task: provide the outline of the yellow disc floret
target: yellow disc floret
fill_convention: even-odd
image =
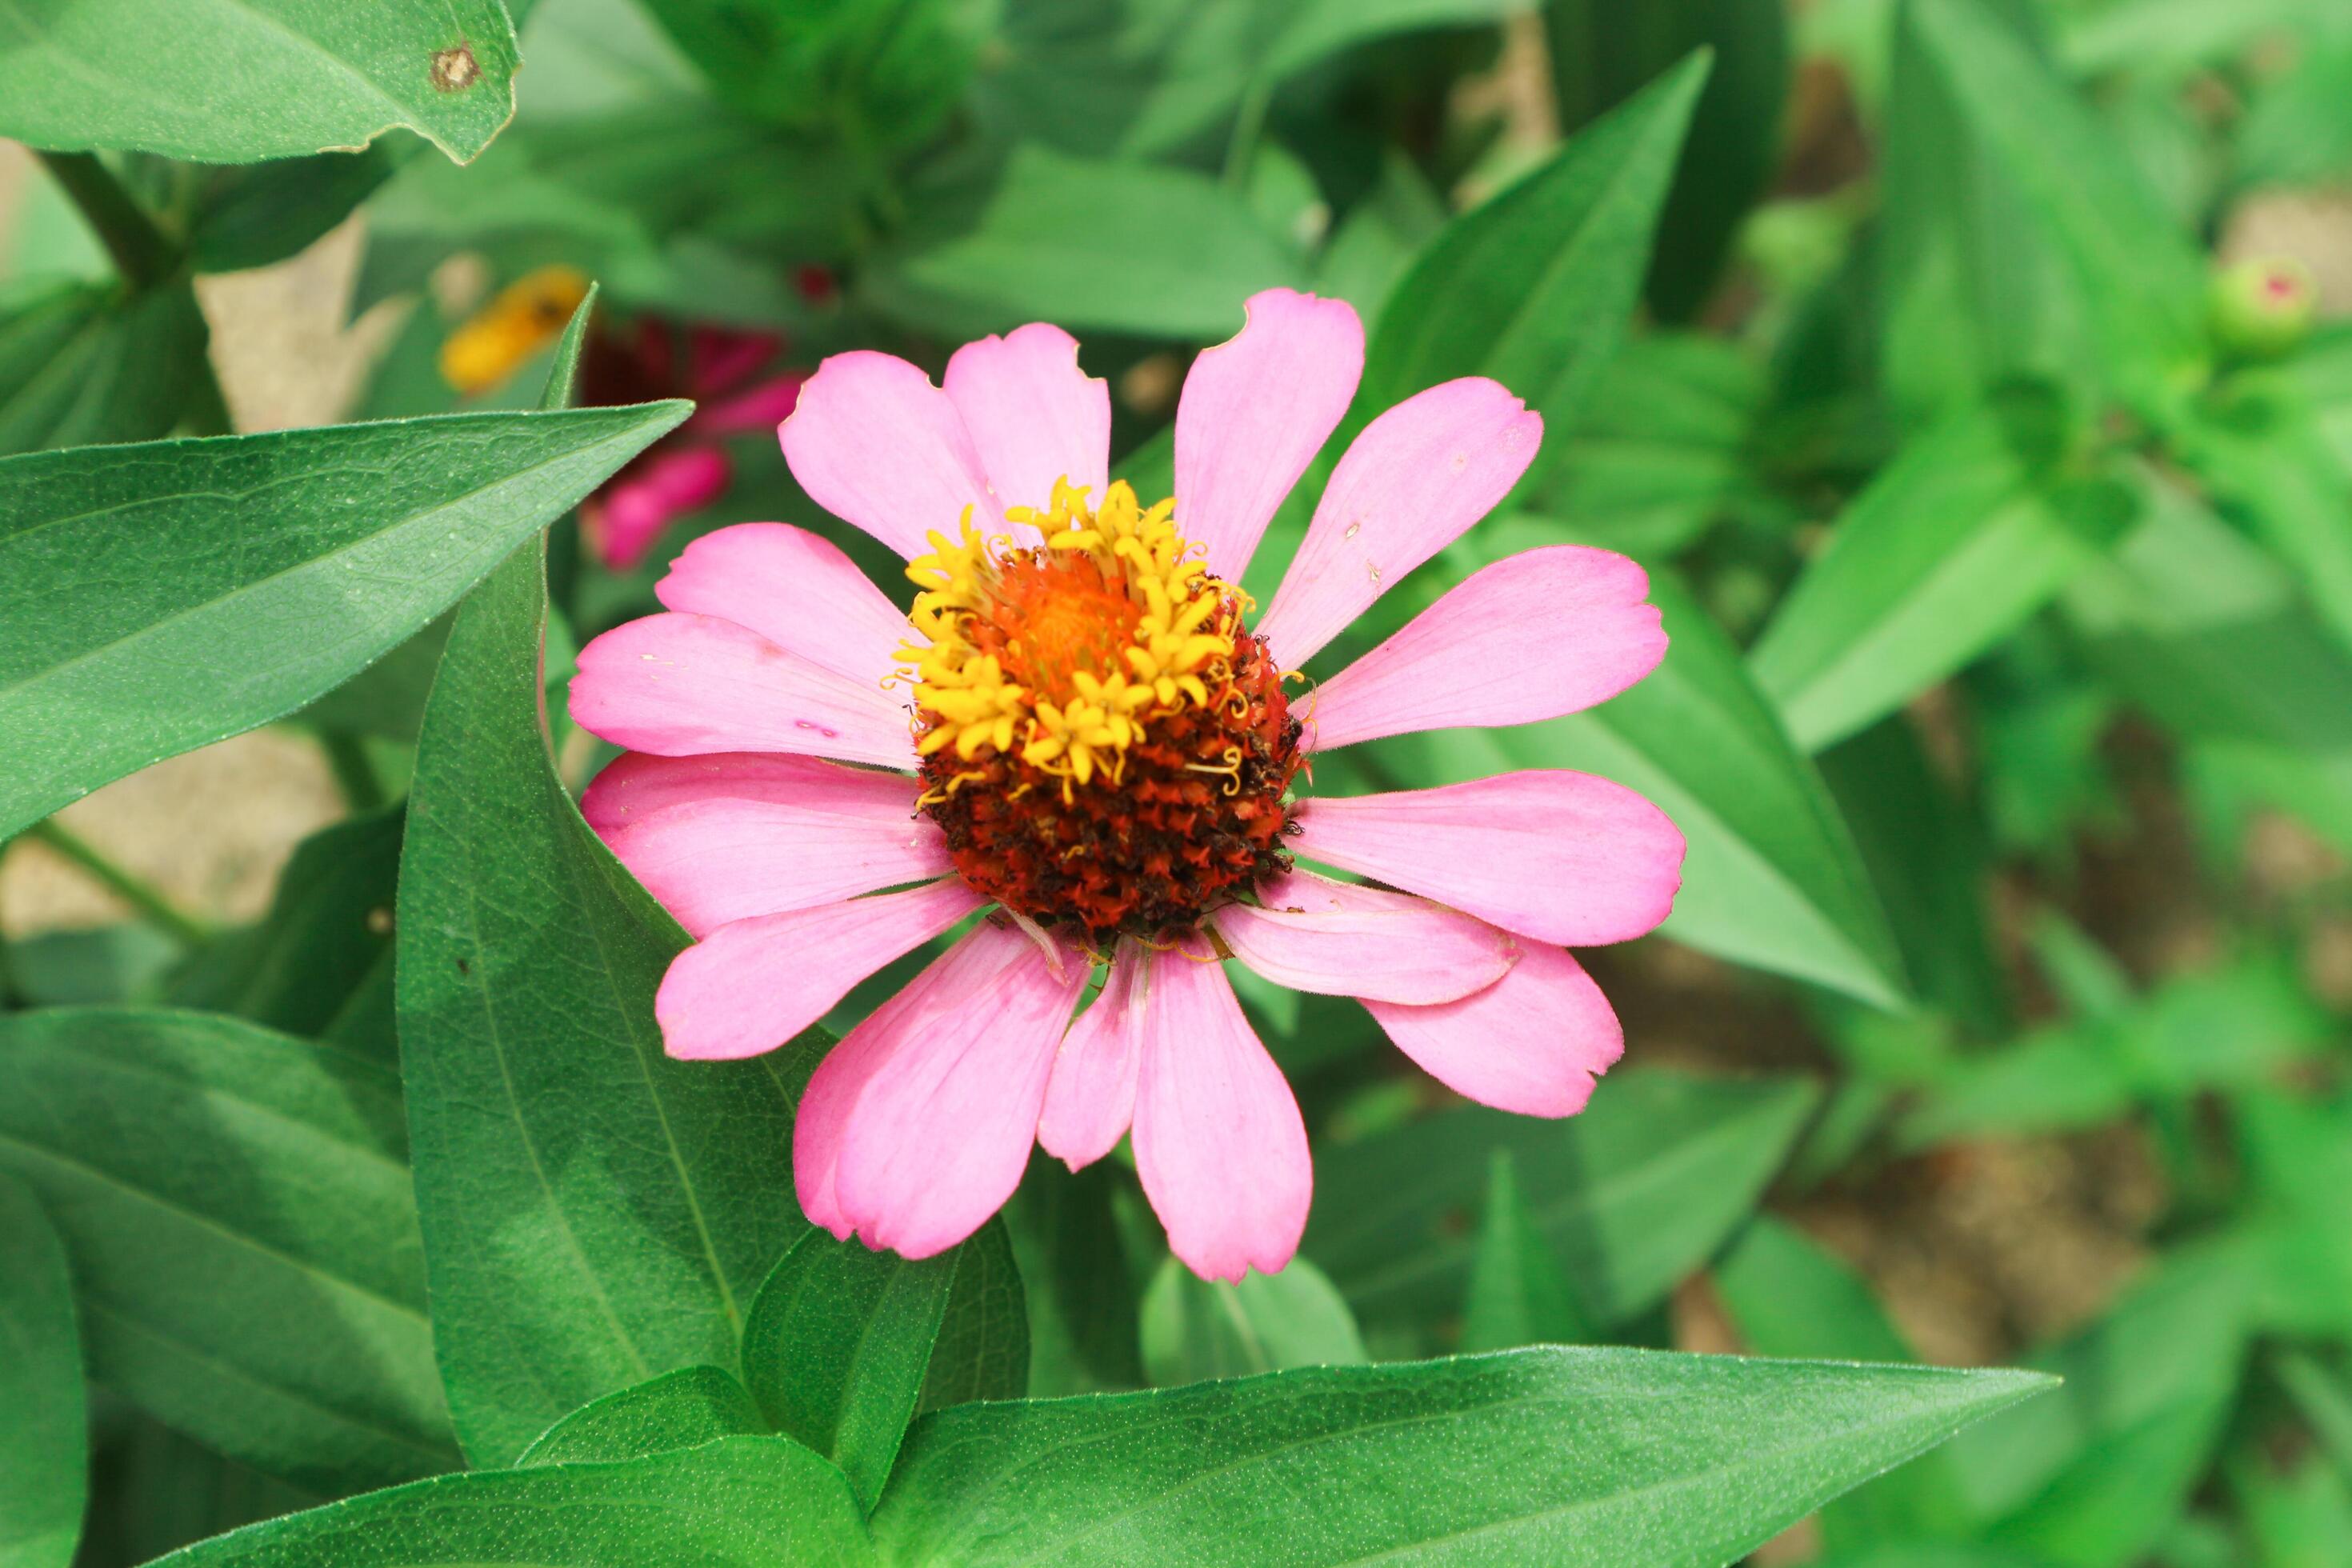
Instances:
[[[1122,935],[1159,941],[1195,929],[1201,917],[1287,868],[1288,786],[1299,765],[1299,724],[1289,716],[1277,668],[1243,622],[1248,601],[1233,584],[1214,577],[1178,532],[1172,502],[1144,509],[1126,483],[1109,485],[1100,500],[1062,480],[1046,508],[1007,510],[1009,532],[983,535],[967,510],[955,541],[932,533],[933,551],[908,568],[919,588],[898,679],[912,686],[925,813],[938,823],[963,879],[1013,911],[1108,951]]]
[[[898,650],[911,675],[924,756],[948,751],[968,762],[988,746],[1063,780],[1064,794],[1106,772],[1116,781],[1124,756],[1155,716],[1213,700],[1210,677],[1231,657],[1244,601],[1234,587],[1212,576],[1176,531],[1171,500],[1144,510],[1125,481],[1111,483],[1096,510],[1085,488],[1059,480],[1047,509],[1011,508],[1005,521],[1036,527],[1043,545],[1022,548],[1010,535],[983,536],[967,510],[956,542],[932,531],[933,552],[912,561],[907,574],[921,589],[909,618],[916,638]]]

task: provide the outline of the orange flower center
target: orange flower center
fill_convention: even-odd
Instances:
[[[901,678],[913,685],[924,784],[921,807],[940,823],[964,879],[1015,912],[1077,936],[1103,952],[1122,934],[1159,941],[1193,929],[1202,916],[1291,865],[1282,844],[1301,727],[1289,716],[1277,667],[1244,624],[1244,595],[1208,573],[1175,529],[1172,502],[1143,510],[1124,483],[1110,487],[1098,511],[1067,484],[1057,484],[1050,511],[1008,511],[1008,521],[1036,525],[1042,543],[979,536],[967,515],[957,543],[934,533],[935,551],[908,566],[919,586]]]

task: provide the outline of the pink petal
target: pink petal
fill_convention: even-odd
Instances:
[[[972,507],[977,521],[992,519],[983,468],[969,434],[949,398],[917,367],[896,357],[868,350],[829,356],[800,391],[796,410],[779,428],[782,447],[792,472],[810,498],[907,557],[927,553],[930,531],[955,539],[964,508]]]
[[[580,725],[622,747],[671,755],[746,751],[785,752],[906,768],[915,761],[908,712],[874,676],[859,680],[785,650],[747,627],[714,616],[669,613],[631,621],[593,639],[582,650],[570,689],[571,712]]]
[[[828,1111],[838,1129],[821,1142],[818,1154],[832,1159],[830,1184],[835,1220],[853,1227],[870,1246],[914,1258],[929,1257],[962,1240],[996,1211],[1018,1186],[1034,1138],[1055,1054],[1090,966],[1074,957],[1056,965],[1027,934],[985,921],[845,1040],[835,1055],[851,1054],[841,1074],[858,1082],[851,1104]]]
[[[600,561],[613,571],[629,571],[642,560],[662,531],[677,518],[712,504],[724,494],[731,479],[731,464],[724,453],[714,448],[688,447],[656,452],[631,466],[583,505],[583,522]]]
[[[1570,544],[1529,550],[1479,570],[1373,650],[1317,688],[1304,704],[1307,749],[1326,750],[1382,736],[1454,726],[1502,726],[1543,721],[1582,710],[1619,693],[1654,669],[1668,646],[1657,608],[1645,603],[1648,578],[1639,564],[1613,552]]]
[[[1235,337],[1196,356],[1181,393],[1174,438],[1174,476],[1179,527],[1187,539],[1203,544],[1212,572],[1238,583],[1273,515],[1345,414],[1361,375],[1365,340],[1360,320],[1348,303],[1284,289],[1268,289],[1245,301],[1245,325]]]
[[[833,903],[885,888],[936,879],[955,869],[943,837],[932,822],[914,816],[910,800],[902,800],[893,816],[759,800],[719,798],[662,809],[599,833],[616,857],[692,936],[701,939],[733,921]]]
[[[862,979],[951,927],[988,900],[958,879],[950,878],[906,890],[783,913],[749,918],[721,926],[674,959],[656,994],[656,1013],[668,1056],[686,1060],[737,1059],[774,1049],[817,1022]]]
[[[674,806],[710,800],[761,801],[903,823],[915,818],[918,784],[904,775],[840,765],[808,757],[770,752],[710,753],[682,758],[628,752],[605,767],[588,785],[580,806],[591,826],[601,835]]]
[[[897,665],[896,651],[909,631],[908,619],[835,544],[807,530],[778,522],[750,522],[720,529],[690,542],[655,589],[662,604],[673,611],[719,616],[751,629],[783,649],[863,684],[877,684]]]
[[[939,989],[935,976],[947,965],[970,966],[971,940],[969,935],[844,1037],[816,1067],[794,1116],[792,1150],[796,1198],[808,1220],[845,1241],[856,1227],[840,1205],[836,1186],[840,1153],[858,1098],[910,1039],[904,1024],[926,988]]]
[[[1142,1056],[1132,1128],[1133,1149],[1142,1186],[1167,1231],[1171,1250],[1202,1278],[1237,1280],[1250,1268],[1276,1273],[1295,1254],[1311,1200],[1312,1173],[1305,1129],[1288,1084],[1244,1018],[1221,965],[1177,949],[1154,953],[1149,973]]]
[[[1073,1024],[1057,1051],[1037,1132],[1039,1145],[1076,1171],[1108,1153],[1129,1129],[1132,1115],[1144,1026],[1148,952],[1131,939],[1121,939],[1101,994]]]
[[[794,372],[782,374],[720,401],[705,403],[689,422],[692,427],[714,436],[726,436],[774,427],[795,411],[800,392],[809,378],[805,373]]]
[[[950,358],[943,378],[944,389],[971,435],[1000,508],[1047,506],[1055,479],[1066,478],[1074,485],[1090,487],[1097,502],[1107,483],[1111,408],[1108,382],[1086,376],[1077,364],[1078,342],[1066,332],[1051,324],[1032,322],[1001,338],[992,336],[967,343]]]
[[[1365,1005],[1399,1048],[1433,1077],[1468,1099],[1515,1113],[1551,1118],[1576,1114],[1587,1104],[1595,1079],[1621,1057],[1623,1044],[1622,1027],[1605,997],[1570,953],[1549,945],[1530,945],[1509,973],[1490,987],[1459,1000],[1423,1007],[1367,999]]]
[[[1416,896],[1336,881],[1303,871],[1261,885],[1262,908],[1231,904],[1212,917],[1217,931],[1234,957],[1265,978],[1297,991],[1418,1004],[1450,1002],[1491,985],[1507,973],[1517,959],[1517,944],[1488,924]]]
[[[1542,420],[1496,382],[1473,376],[1430,388],[1384,412],[1360,433],[1335,469],[1305,537],[1258,628],[1286,669],[1301,667],[1381,595],[1485,516],[1509,493],[1536,455],[1542,434]]]
[[[1304,832],[1293,841],[1299,854],[1438,900],[1524,937],[1561,945],[1590,946],[1628,940],[1654,929],[1666,917],[1679,885],[1685,839],[1665,815],[1638,794],[1609,780],[1566,770],[1539,770],[1423,790],[1306,801],[1296,814]]]

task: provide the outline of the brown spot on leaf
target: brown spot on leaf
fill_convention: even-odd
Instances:
[[[469,46],[462,43],[434,54],[429,73],[434,88],[444,92],[461,92],[471,87],[480,77],[480,68]]]

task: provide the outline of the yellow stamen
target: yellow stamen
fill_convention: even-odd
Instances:
[[[967,508],[953,541],[933,531],[930,552],[909,563],[906,574],[919,589],[894,680],[913,687],[925,756],[949,749],[968,762],[991,747],[1018,759],[1061,780],[1064,795],[1102,774],[1119,779],[1128,749],[1146,738],[1155,719],[1190,706],[1212,707],[1212,690],[1230,691],[1234,640],[1249,601],[1235,586],[1212,576],[1176,529],[1172,499],[1145,510],[1124,480],[1108,485],[1098,510],[1066,478],[1056,481],[1047,509],[1013,508],[1003,514],[1009,523],[1034,525],[1044,548],[1020,546],[1009,534],[983,535]]]

